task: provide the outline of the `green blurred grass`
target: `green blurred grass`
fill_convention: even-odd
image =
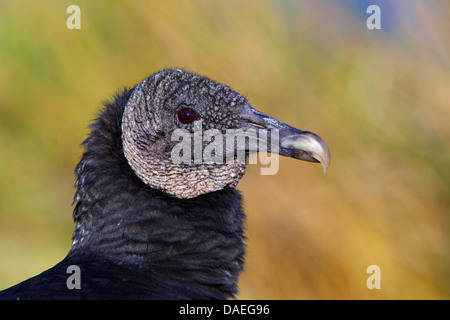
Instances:
[[[371,31],[342,2],[312,1],[291,2],[283,1],[49,1],[0,1],[0,289],[32,276],[57,263],[70,248],[73,223],[71,218],[74,176],[73,171],[82,153],[80,145],[101,102],[124,86],[132,86],[153,72],[168,67],[180,67],[200,73],[227,84],[246,95],[255,107],[292,125],[318,133],[329,145],[332,156],[331,166],[324,176],[319,166],[281,158],[279,174],[272,176],[259,176],[259,166],[251,165],[238,188],[243,191],[248,219],[248,250],[246,270],[240,281],[240,298],[297,299],[409,299],[450,298],[449,216],[450,64],[450,5],[444,1],[426,3],[415,1],[406,8],[400,5],[396,23],[390,31]],[[66,28],[66,9],[71,3],[81,6],[82,29],[71,31]],[[372,264],[380,265],[382,289],[371,291],[366,288],[366,267]]]

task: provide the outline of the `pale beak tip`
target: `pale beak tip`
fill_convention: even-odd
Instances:
[[[330,155],[328,147],[327,148],[325,144],[325,147],[323,151],[323,156],[317,158],[322,165],[324,170],[324,173],[326,173],[330,164]]]
[[[288,136],[282,138],[281,147],[289,151],[288,156],[302,160],[308,161],[317,162],[321,163],[323,167],[325,174],[328,169],[330,162],[331,157],[329,149],[325,142],[317,135],[311,132],[304,131],[303,133]]]

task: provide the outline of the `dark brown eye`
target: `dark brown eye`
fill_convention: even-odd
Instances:
[[[179,121],[184,124],[189,124],[193,122],[198,118],[197,114],[194,110],[187,108],[182,108],[184,109],[180,109],[177,114],[178,116]]]

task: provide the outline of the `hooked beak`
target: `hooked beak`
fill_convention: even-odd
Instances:
[[[279,136],[279,154],[283,156],[311,162],[317,162],[321,163],[326,173],[330,163],[330,152],[324,140],[314,133],[308,131],[304,131],[290,126],[280,121],[262,113],[250,106],[246,107],[241,117],[247,122],[246,129],[252,128],[258,130],[262,129],[267,131],[278,130]],[[274,135],[269,133],[268,137],[272,137]]]
[[[280,138],[280,154],[289,157],[312,162],[320,162],[324,168],[324,172],[326,172],[330,163],[330,152],[324,140],[314,133],[311,132],[298,130],[300,132],[282,136]]]

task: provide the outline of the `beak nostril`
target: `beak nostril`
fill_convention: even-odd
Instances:
[[[247,122],[251,125],[260,129],[267,129],[266,127],[260,124],[250,120],[247,120]]]

